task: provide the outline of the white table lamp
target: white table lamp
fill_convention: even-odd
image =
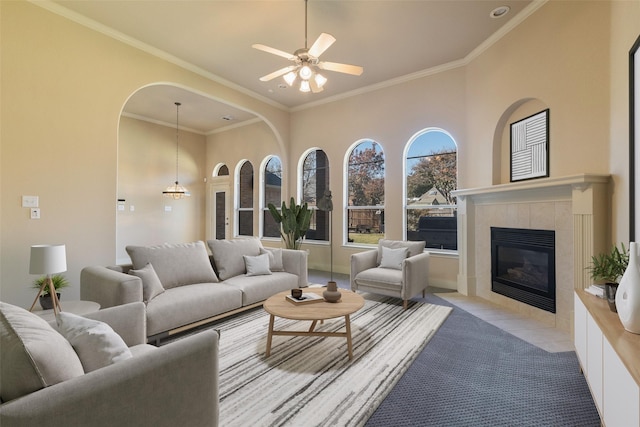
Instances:
[[[66,249],[64,244],[59,245],[37,245],[31,246],[29,274],[45,274],[46,278],[41,287],[30,309],[32,311],[38,298],[47,286],[52,300],[54,314],[62,310],[50,275],[67,271],[66,258]]]

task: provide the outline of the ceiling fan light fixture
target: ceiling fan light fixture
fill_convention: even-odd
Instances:
[[[313,71],[309,65],[305,64],[301,67],[301,68],[299,72],[300,77],[304,80],[309,80],[313,75]]]
[[[310,84],[308,80],[302,80],[300,84],[300,91],[303,92],[310,92]]]
[[[295,81],[297,76],[295,72],[291,71],[283,76],[283,78],[288,85],[291,86],[292,86]]]
[[[314,77],[315,82],[318,87],[318,88],[322,88],[327,81],[327,79],[322,75],[318,73],[316,73]]]

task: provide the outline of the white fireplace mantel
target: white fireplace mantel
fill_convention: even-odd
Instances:
[[[577,189],[583,191],[595,184],[601,184],[608,185],[610,179],[610,175],[593,174],[581,174],[569,176],[539,179],[522,181],[483,187],[456,190],[451,193],[458,198],[458,201],[463,200],[468,197],[486,201],[502,199],[515,198],[538,197],[537,194],[547,194],[542,196],[543,199],[547,199],[555,194],[565,194],[573,189]]]
[[[512,300],[508,300],[491,292],[490,265],[490,227],[508,227],[552,229],[556,230],[556,266],[567,266],[556,273],[558,310],[553,319],[557,327],[568,330],[573,313],[572,298],[574,288],[586,288],[591,284],[588,269],[592,255],[608,250],[609,243],[610,175],[586,174],[530,180],[490,186],[457,190],[451,193],[457,197],[458,211],[458,249],[459,257],[458,292],[471,296],[479,296],[500,304],[513,306]]]

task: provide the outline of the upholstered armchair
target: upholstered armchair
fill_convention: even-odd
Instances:
[[[351,254],[351,265],[350,276],[351,288],[354,292],[360,290],[399,298],[403,300],[403,308],[407,308],[408,300],[422,292],[423,298],[428,284],[429,262],[429,252],[424,252],[425,242],[399,241],[380,239],[377,249]]]

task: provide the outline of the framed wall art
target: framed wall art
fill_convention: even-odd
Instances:
[[[629,183],[630,195],[629,199],[630,213],[630,241],[636,241],[636,232],[640,227],[640,209],[636,209],[636,204],[640,199],[640,146],[640,108],[640,35],[631,48],[629,55],[629,152],[629,177],[630,175]]]
[[[544,177],[549,177],[549,109],[547,109],[511,124],[510,133],[510,178],[511,182]]]

